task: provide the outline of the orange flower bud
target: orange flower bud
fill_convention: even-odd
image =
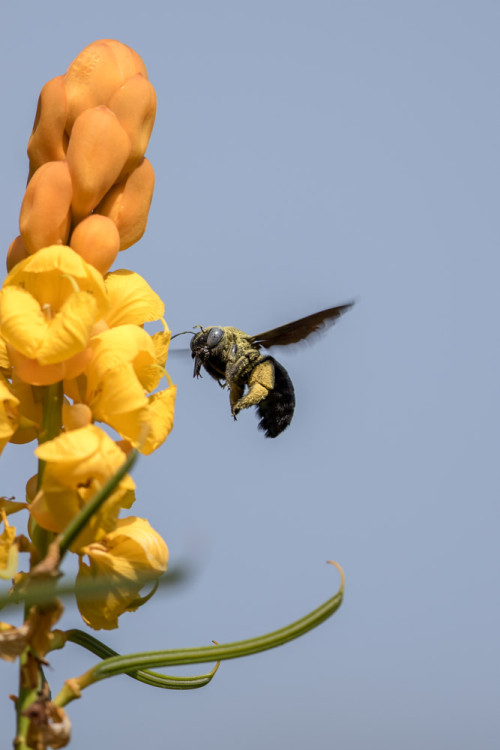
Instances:
[[[107,104],[110,98],[117,89],[124,84],[127,79],[140,72],[147,79],[147,71],[141,58],[133,49],[115,40],[105,39],[91,43],[78,55],[68,68],[65,77],[65,86],[68,103],[67,133],[71,133],[75,120],[84,110],[102,104]]]
[[[121,125],[131,140],[131,152],[123,172],[128,172],[135,168],[141,161],[145,153],[154,123],[156,112],[156,94],[152,85],[142,74],[136,74],[115,92],[109,101],[108,106],[117,116]]]
[[[29,254],[22,240],[21,236],[17,236],[10,245],[8,249],[6,263],[8,273],[18,262],[19,262],[27,258]]]
[[[120,250],[124,250],[140,239],[144,233],[146,228],[148,215],[153,193],[155,179],[153,167],[146,157],[140,165],[127,177],[112,187],[95,210],[99,213],[109,217],[116,225],[120,235]]]
[[[78,224],[71,236],[70,245],[85,261],[92,265],[103,274],[110,268],[118,253],[120,245],[120,236],[116,226],[110,218],[97,214],[92,214]]]
[[[73,127],[67,151],[67,160],[73,184],[73,193],[72,206],[75,220],[79,221],[91,212],[111,187],[119,175],[129,156],[131,146],[129,138],[121,126],[115,114],[104,106],[98,106],[80,113]]]
[[[37,170],[28,184],[22,204],[19,221],[22,240],[28,252],[32,254],[41,248],[56,244],[66,244],[69,235],[71,219],[70,211],[72,195],[72,184],[68,164],[64,161],[52,161],[44,164]]]
[[[59,76],[47,82],[43,87],[40,94],[32,134],[28,143],[27,153],[30,160],[30,168],[29,179],[44,162],[64,160],[68,141],[68,137],[65,131],[68,109],[64,84],[64,76]]]
[[[63,423],[66,431],[78,429],[86,426],[92,423],[92,413],[90,407],[83,403],[78,403],[71,405],[67,403],[64,403],[62,409],[63,419]]]

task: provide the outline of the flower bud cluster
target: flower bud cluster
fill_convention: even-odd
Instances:
[[[68,245],[102,273],[110,268],[119,250],[126,249],[141,238],[145,230],[154,186],[154,170],[145,155],[156,113],[156,96],[143,62],[136,52],[118,41],[106,39],[95,42],[84,49],[71,64],[66,73],[50,80],[41,90],[32,134],[28,142],[29,178],[19,217],[20,234],[11,244],[8,254],[8,271],[21,260],[43,248],[52,245]]]

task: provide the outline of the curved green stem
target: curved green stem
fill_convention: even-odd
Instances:
[[[201,663],[219,660],[238,658],[277,647],[304,634],[317,626],[332,615],[340,606],[343,598],[344,580],[342,569],[334,563],[341,573],[342,579],[339,591],[330,599],[304,617],[278,630],[252,639],[215,646],[147,652],[111,657],[98,664],[76,679],[68,680],[54,701],[56,705],[63,706],[79,696],[82,689],[103,679],[124,673],[145,669]]]
[[[176,676],[166,675],[148,670],[139,670],[125,673],[130,677],[146,684],[156,687],[167,689],[175,689],[179,690],[194,689],[206,686],[212,679],[216,672],[220,662],[217,662],[216,667],[207,674],[192,676]],[[119,655],[118,653],[95,637],[78,629],[74,629],[66,632],[65,636],[67,641],[80,645],[93,653],[103,659]]]

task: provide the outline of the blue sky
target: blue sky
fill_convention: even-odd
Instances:
[[[209,377],[194,382],[190,357],[171,357],[168,367],[179,391],[175,429],[162,449],[136,467],[136,514],[147,517],[168,541],[172,564],[188,565],[193,572],[183,587],[165,591],[102,638],[120,652],[199,645],[242,639],[283,626],[328,598],[337,586],[336,574],[323,562],[338,559],[346,572],[346,598],[338,613],[314,632],[275,651],[223,664],[209,688],[188,693],[159,692],[123,677],[91,687],[70,709],[74,750],[120,743],[121,748],[249,750],[253,747],[328,750],[498,747],[499,738],[498,463],[500,360],[498,350],[499,51],[500,6],[494,2],[220,2],[87,2],[84,7],[49,1],[5,4],[0,11],[4,99],[1,240],[5,251],[15,234],[27,172],[26,146],[40,88],[93,40],[111,36],[132,46],[143,58],[158,95],[158,116],[148,152],[157,180],[147,233],[114,264],[141,272],[166,302],[166,319],[174,332],[196,325],[234,325],[252,334],[353,298],[357,306],[314,346],[274,352],[293,379],[298,404],[292,426],[276,440],[265,440],[249,411],[232,423],[227,396]],[[4,452],[1,494],[22,496],[25,479],[35,470],[29,453],[14,445]],[[51,658],[52,687],[92,666],[95,658],[72,645]],[[6,741],[13,735],[13,713],[6,693],[16,693],[15,668],[5,665],[0,715]],[[62,627],[80,627],[78,613],[69,606]]]

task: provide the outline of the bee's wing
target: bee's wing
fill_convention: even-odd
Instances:
[[[257,346],[268,348],[272,346],[283,346],[297,343],[303,340],[312,334],[320,334],[326,330],[336,322],[340,316],[353,306],[354,302],[350,302],[343,305],[327,309],[305,317],[298,320],[270,330],[250,337],[250,341]]]

